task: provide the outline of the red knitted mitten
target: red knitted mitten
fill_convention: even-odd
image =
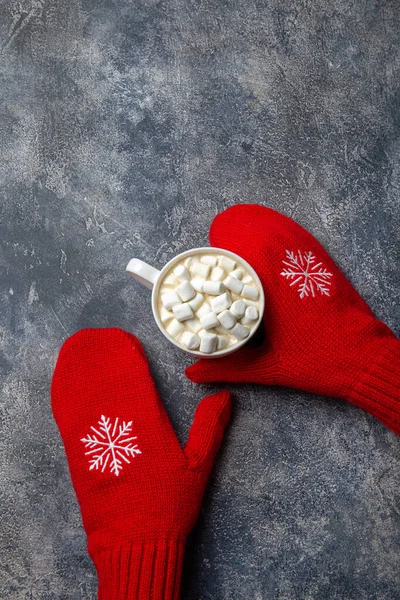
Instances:
[[[224,358],[200,360],[185,371],[190,380],[199,383],[216,381],[251,382],[286,386],[310,392],[343,398],[370,412],[396,433],[400,434],[400,342],[386,325],[377,319],[321,245],[313,236],[291,219],[271,209],[257,205],[237,205],[216,216],[212,224],[209,237],[211,245],[235,252],[251,264],[260,276],[264,288],[266,303],[264,322],[266,337],[264,344],[257,348],[247,347]]]
[[[185,540],[197,518],[205,486],[230,415],[230,393],[222,392],[206,398],[198,406],[186,446],[182,450],[156,390],[142,346],[135,337],[119,329],[87,329],[77,333],[67,340],[61,349],[52,382],[52,409],[63,439],[73,484],[80,504],[83,522],[88,538],[89,553],[97,569],[99,583],[98,600],[176,600],[179,596],[181,572]]]

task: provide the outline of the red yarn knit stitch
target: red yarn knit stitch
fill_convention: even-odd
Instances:
[[[230,393],[222,392],[206,398],[198,405],[186,447],[182,450],[155,388],[143,349],[135,337],[119,329],[90,329],[80,331],[67,340],[61,349],[52,382],[52,409],[63,439],[73,484],[80,504],[83,522],[88,538],[89,553],[97,568],[99,583],[98,600],[177,600],[179,596],[181,572],[185,541],[197,518],[205,486],[230,415]]]
[[[200,360],[185,371],[189,379],[198,383],[217,381],[251,382],[286,386],[310,392],[343,398],[371,413],[396,433],[400,434],[400,342],[386,325],[377,319],[322,246],[313,236],[290,218],[263,206],[242,204],[228,209],[214,218],[209,235],[211,245],[235,252],[251,264],[259,275],[264,288],[266,303],[264,322],[266,334],[265,344],[258,348],[247,347],[224,358]]]

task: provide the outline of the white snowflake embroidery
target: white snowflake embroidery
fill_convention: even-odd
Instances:
[[[315,298],[316,291],[323,295],[329,296],[330,292],[329,287],[331,283],[330,279],[333,275],[324,268],[322,262],[314,264],[316,260],[314,255],[311,251],[305,252],[298,250],[297,254],[293,251],[286,250],[286,254],[287,260],[281,261],[289,268],[284,268],[281,273],[288,281],[291,280],[290,287],[299,284],[297,289],[301,299],[310,295]]]
[[[111,472],[118,476],[123,467],[122,460],[130,465],[130,459],[141,453],[136,444],[133,446],[132,441],[137,439],[137,437],[126,437],[132,432],[132,421],[127,422],[123,421],[122,424],[118,424],[120,418],[116,418],[114,423],[108,418],[102,415],[99,421],[99,430],[92,426],[91,428],[95,435],[89,435],[81,440],[89,450],[84,455],[91,455],[89,470],[99,470],[100,468],[103,473],[107,467]]]

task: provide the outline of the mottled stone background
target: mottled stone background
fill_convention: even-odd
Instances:
[[[0,599],[5,600],[95,600],[97,576],[85,550],[85,540],[60,438],[49,409],[49,385],[57,353],[65,337],[83,327],[118,326],[136,333],[144,343],[160,390],[181,441],[185,439],[198,399],[218,386],[195,387],[182,374],[190,359],[162,338],[150,316],[149,294],[124,274],[125,264],[135,255],[160,267],[176,253],[207,242],[207,230],[215,214],[234,203],[257,201],[294,217],[325,245],[379,317],[399,334],[400,256],[400,8],[399,1],[369,0],[3,0],[0,5],[0,178],[1,182],[0,447]],[[208,489],[202,514],[189,544],[183,586],[183,600],[395,600],[400,598],[400,441],[374,418],[343,402],[282,389],[236,385],[234,418]]]

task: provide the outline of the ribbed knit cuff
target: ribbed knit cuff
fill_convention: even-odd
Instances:
[[[394,339],[390,339],[383,347],[381,353],[374,358],[366,367],[362,377],[358,380],[350,394],[349,400],[372,414],[396,433],[400,435],[400,340]]]
[[[179,600],[182,567],[184,552],[184,541],[160,541],[118,545],[95,553],[92,557],[98,573],[98,600]]]

